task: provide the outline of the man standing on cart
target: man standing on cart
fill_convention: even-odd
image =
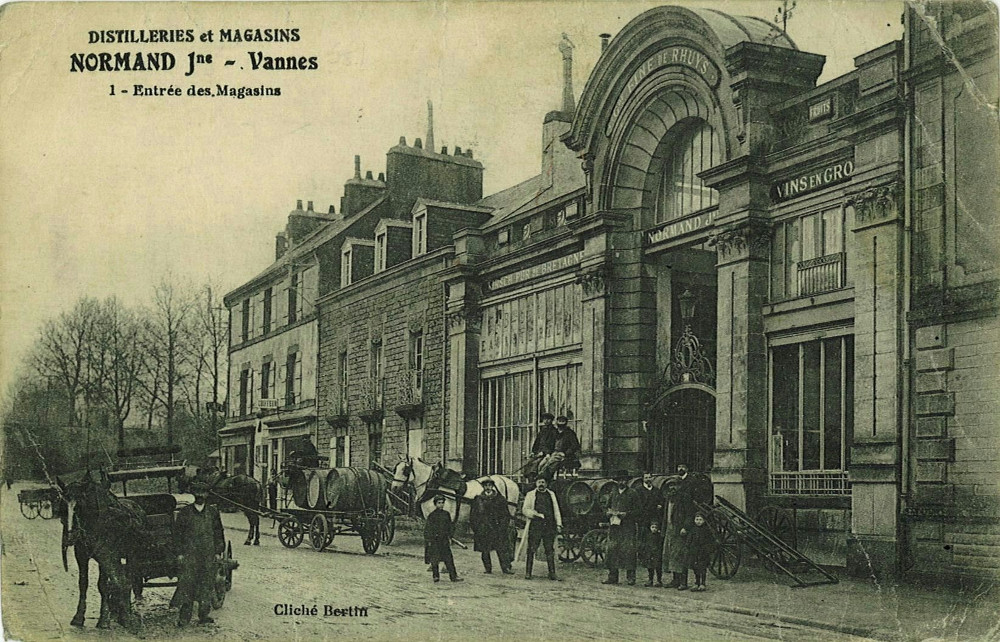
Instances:
[[[170,604],[180,609],[178,626],[185,626],[191,622],[194,602],[198,602],[199,624],[209,624],[215,621],[210,617],[215,587],[215,558],[225,552],[224,530],[217,507],[206,504],[208,485],[196,482],[191,489],[195,497],[194,504],[183,507],[178,513],[174,528],[173,535],[178,565],[178,584]]]

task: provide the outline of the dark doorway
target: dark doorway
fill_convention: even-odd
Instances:
[[[715,439],[715,397],[705,386],[681,386],[667,392],[652,406],[647,425],[647,462],[655,473],[673,473],[679,463],[686,463],[692,472],[707,472],[712,468]]]

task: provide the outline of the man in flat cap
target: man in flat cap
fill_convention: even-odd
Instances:
[[[568,418],[564,416],[558,416],[555,425],[556,431],[553,452],[542,461],[539,467],[539,475],[551,480],[558,469],[572,470],[580,467],[579,455],[581,448],[577,435],[568,425]]]
[[[440,563],[444,562],[451,581],[456,582],[464,581],[458,576],[451,549],[451,540],[454,527],[451,516],[445,509],[445,497],[441,495],[436,495],[433,500],[435,508],[427,517],[425,523],[425,551],[432,567],[433,581],[440,582]]]
[[[485,573],[492,573],[491,551],[496,551],[502,572],[506,574],[511,574],[512,551],[510,551],[508,535],[510,516],[506,500],[497,490],[495,482],[488,477],[480,482],[484,491],[473,499],[470,516],[470,522],[474,535],[474,551],[480,551]]]
[[[619,569],[625,568],[627,583],[634,586],[636,579],[636,569],[638,542],[637,529],[642,508],[639,497],[634,489],[629,487],[630,476],[628,470],[622,470],[615,473],[614,478],[618,487],[612,493],[608,509],[609,523],[608,546],[606,556],[606,564],[608,571],[608,578],[601,583],[608,584],[617,584],[619,580]]]
[[[207,484],[196,482],[190,487],[195,499],[194,503],[184,507],[178,512],[173,532],[174,543],[178,564],[178,583],[170,604],[180,608],[178,626],[185,626],[191,622],[194,601],[198,603],[199,623],[208,624],[214,621],[209,615],[212,607],[215,588],[215,556],[224,554],[225,544],[223,525],[217,508],[206,503],[209,488]]]

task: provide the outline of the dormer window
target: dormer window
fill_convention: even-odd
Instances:
[[[342,251],[341,276],[341,287],[349,286],[352,282],[351,275],[352,256],[352,251],[350,247],[347,248]]]
[[[386,270],[386,243],[387,235],[385,231],[384,231],[376,235],[375,246],[375,272],[377,273]]]
[[[426,237],[427,223],[427,219],[426,210],[415,215],[413,219],[413,255],[416,256],[426,253],[427,249]]]

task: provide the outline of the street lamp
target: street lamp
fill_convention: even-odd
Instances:
[[[696,296],[688,289],[686,289],[678,298],[680,306],[681,316],[685,326],[689,326],[695,315],[696,301]]]

